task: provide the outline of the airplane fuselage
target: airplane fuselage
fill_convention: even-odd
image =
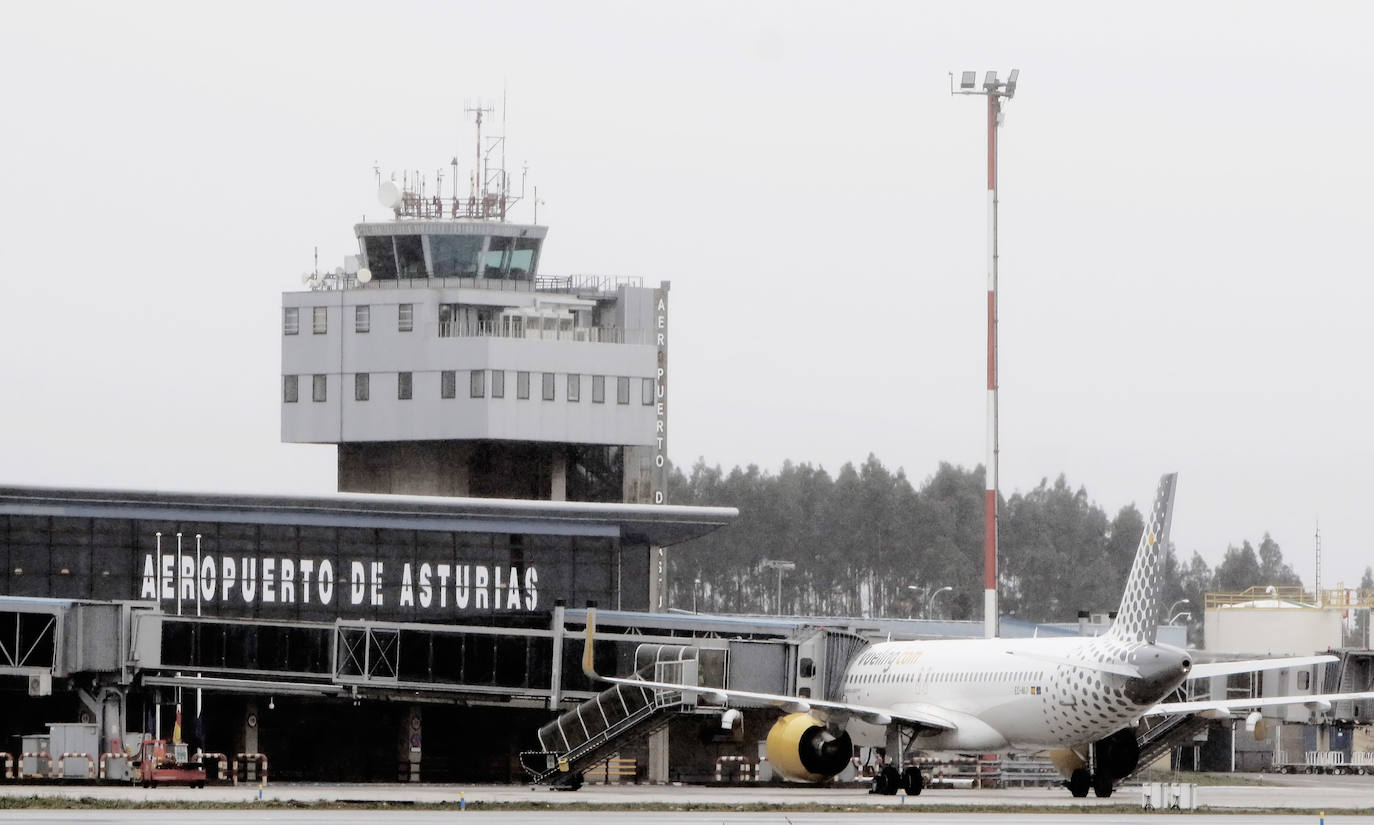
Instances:
[[[1123,642],[1110,636],[1091,638],[956,640],[881,643],[858,655],[847,671],[843,689],[843,701],[861,706],[924,711],[949,721],[955,730],[922,734],[915,746],[922,749],[984,751],[1084,746],[1135,723],[1146,710],[1179,686],[1190,668],[1185,652],[1168,646]],[[851,719],[848,728],[856,743],[883,744],[885,728]],[[1093,665],[1137,667],[1138,677],[1094,669]]]

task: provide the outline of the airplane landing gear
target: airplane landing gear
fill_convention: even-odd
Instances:
[[[884,766],[873,778],[870,793],[885,795],[895,795],[902,787],[902,776],[894,765],[889,764]]]
[[[1092,776],[1092,787],[1095,795],[1100,798],[1111,797],[1113,790],[1113,780],[1110,774],[1101,769]]]
[[[920,795],[923,789],[923,777],[919,766],[907,766],[902,773],[902,788],[910,796]]]
[[[1069,779],[1066,783],[1073,797],[1078,798],[1086,797],[1092,783],[1090,774],[1088,770],[1080,768],[1072,772]]]

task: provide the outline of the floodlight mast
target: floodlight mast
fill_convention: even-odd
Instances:
[[[981,89],[976,87],[977,72],[962,71],[958,89],[954,88],[954,78],[951,72],[951,93],[961,95],[984,95],[987,100],[987,196],[988,200],[987,287],[987,452],[985,468],[985,567],[984,624],[985,638],[995,638],[998,634],[998,499],[999,493],[998,380],[998,156],[997,131],[1002,119],[1001,107],[1003,99],[1011,99],[1014,95],[1019,77],[1019,69],[1013,69],[1006,81],[999,81],[995,71],[987,72]]]

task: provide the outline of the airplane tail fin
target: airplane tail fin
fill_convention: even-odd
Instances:
[[[1177,477],[1177,472],[1161,476],[1152,508],[1149,514],[1129,576],[1115,622],[1109,633],[1121,641],[1155,643],[1157,628],[1160,621],[1160,605],[1164,574],[1164,562],[1167,549]]]

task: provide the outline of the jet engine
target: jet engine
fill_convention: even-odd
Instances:
[[[837,736],[828,730],[822,722],[805,713],[793,713],[780,717],[771,728],[766,740],[766,756],[774,770],[786,778],[796,781],[819,782],[837,774],[846,767],[853,753],[853,748],[848,732],[842,732]]]

